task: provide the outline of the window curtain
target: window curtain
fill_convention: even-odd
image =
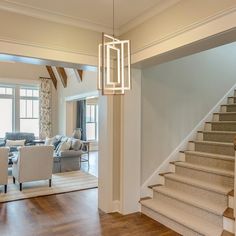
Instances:
[[[81,138],[82,140],[86,140],[86,100],[79,100],[81,101],[77,101],[77,114],[76,127],[81,129],[82,135],[81,133]]]
[[[51,100],[52,96],[51,85],[51,80],[46,78],[40,78],[40,93],[39,97],[40,115],[40,119],[39,123],[40,129],[40,138],[43,139],[44,139],[51,136],[52,123],[51,122]]]

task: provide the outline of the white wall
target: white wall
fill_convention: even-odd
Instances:
[[[142,70],[142,157],[142,174],[141,178],[143,183],[160,165],[191,131],[209,111],[224,95],[236,82],[236,42],[228,45],[213,49],[190,56],[147,69]]]
[[[83,80],[82,82],[78,82],[78,80],[75,74],[72,70],[66,70],[68,78],[67,81],[67,86],[68,87],[64,88],[60,80],[58,80],[58,86],[57,90],[58,96],[58,133],[61,134],[66,134],[66,98],[68,98],[74,96],[88,93],[97,90],[97,74],[96,72],[88,71],[84,71],[83,74]]]

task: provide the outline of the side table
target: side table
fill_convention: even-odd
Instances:
[[[85,141],[81,142],[83,143],[83,148],[85,148],[85,152],[84,150],[80,158],[80,165],[81,167],[81,163],[84,162],[88,162],[88,170],[90,167],[89,162],[90,148],[90,141]],[[87,157],[84,157],[84,155],[87,155]]]

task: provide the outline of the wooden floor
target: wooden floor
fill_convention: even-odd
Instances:
[[[160,224],[139,213],[123,216],[119,214],[105,214],[97,210],[97,189],[96,189],[82,191],[50,196],[12,202],[8,203],[0,204],[0,235],[3,236],[72,236],[98,236],[100,235],[109,236],[175,236],[179,235]]]

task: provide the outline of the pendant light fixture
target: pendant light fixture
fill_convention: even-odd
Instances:
[[[114,0],[113,1],[113,36],[107,35],[109,34],[102,33],[102,42],[103,43],[99,44],[98,51],[99,60],[98,61],[98,90],[102,90],[102,95],[120,95],[124,94],[126,90],[131,90],[131,72],[130,67],[131,63],[130,54],[130,40],[120,40],[114,37],[115,28],[114,25],[115,19],[114,8],[115,8],[114,4]]]

